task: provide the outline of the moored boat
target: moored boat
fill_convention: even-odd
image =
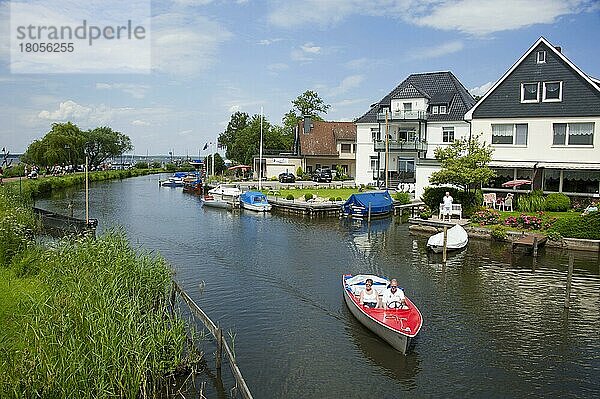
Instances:
[[[447,251],[458,250],[462,249],[467,245],[468,241],[468,235],[464,228],[458,224],[447,230],[446,247]],[[428,240],[427,245],[428,249],[431,249],[434,253],[439,253],[443,251],[444,241],[444,232],[442,231],[431,236]]]
[[[160,185],[162,186],[169,187],[182,187],[183,185],[183,180],[184,178],[187,174],[187,172],[176,172],[166,180],[160,181]]]
[[[216,207],[220,208],[231,209],[238,206],[242,192],[237,186],[230,184],[221,184],[216,187],[208,191],[208,194],[201,197],[201,200],[204,206]]]
[[[393,212],[393,201],[388,191],[377,191],[373,192],[369,192],[352,194],[342,206],[342,212],[344,216],[359,218],[364,218],[369,216],[369,212],[371,217],[383,217],[389,215]]]
[[[342,276],[342,283],[345,301],[352,314],[365,326],[401,353],[406,354],[414,338],[420,330],[422,325],[422,316],[419,310],[407,296],[405,299],[407,308],[392,309],[372,308],[361,305],[359,299],[360,294],[365,288],[365,281],[369,278],[373,280],[373,288],[380,296],[390,283],[387,279],[382,277],[371,275],[354,275],[346,274]]]
[[[183,178],[183,191],[194,193],[198,194],[202,192],[202,185],[203,183],[199,173],[195,172],[196,173],[190,173]]]
[[[240,197],[240,202],[242,208],[258,212],[266,212],[271,211],[272,205],[268,203],[267,197],[262,192],[256,191],[248,191],[243,193]]]

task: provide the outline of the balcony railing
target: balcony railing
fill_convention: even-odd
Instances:
[[[387,117],[389,121],[400,120],[427,120],[428,115],[426,111],[393,111],[387,113]],[[377,121],[385,121],[386,117],[386,112],[381,112],[377,114]]]
[[[401,141],[389,140],[388,145],[389,151],[426,151],[427,149],[427,142],[423,141]],[[386,144],[385,140],[379,140],[374,142],[374,151],[386,151]]]

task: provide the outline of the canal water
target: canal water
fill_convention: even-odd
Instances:
[[[234,340],[235,352],[243,374],[255,398],[300,398],[501,397],[599,397],[600,388],[600,262],[598,253],[574,252],[575,266],[570,310],[563,308],[569,252],[544,247],[535,263],[529,254],[511,254],[509,245],[472,240],[465,251],[451,255],[444,267],[440,256],[426,253],[426,236],[410,235],[408,225],[392,219],[375,221],[370,225],[333,218],[313,219],[274,214],[267,215],[202,208],[198,198],[176,189],[158,187],[158,175],[123,180],[95,183],[90,188],[90,216],[100,220],[99,231],[121,226],[136,246],[161,253],[175,267],[177,280],[193,298]],[[404,357],[357,322],[346,307],[341,290],[342,273],[370,273],[396,278],[423,314],[424,324],[411,353]],[[54,193],[51,198],[37,201],[36,206],[66,213],[70,201],[74,202],[75,216],[84,216],[84,191],[80,189]],[[225,390],[209,378],[215,371],[206,371],[208,397],[230,397],[231,379],[224,372]],[[207,363],[212,367],[214,359],[207,355]],[[215,350],[207,343],[207,353]]]

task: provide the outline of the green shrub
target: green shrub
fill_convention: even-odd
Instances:
[[[424,220],[428,219],[432,216],[432,212],[428,210],[423,210],[425,211],[421,211],[419,215],[421,219],[425,219]]]
[[[594,212],[584,216],[576,216],[568,218],[566,217],[558,219],[549,229],[549,233],[554,234],[554,231],[564,237],[570,238],[591,239],[600,239],[600,212]]]
[[[544,205],[545,201],[542,190],[536,190],[532,192],[525,194],[521,194],[516,197],[516,207],[519,211],[524,212],[536,212],[544,210]]]
[[[458,203],[459,192],[457,189],[449,187],[433,187],[429,186],[431,187],[426,187],[422,196],[421,199],[427,206],[429,209],[434,210],[439,208],[439,204],[443,202],[443,198],[447,190],[453,198],[455,203]]]
[[[477,223],[481,225],[496,225],[500,223],[500,215],[498,211],[489,208],[485,208],[476,212],[471,216],[470,221],[473,223]]]
[[[176,165],[169,163],[164,166],[164,169],[169,172],[175,172],[177,169]]]
[[[307,201],[313,199],[313,194],[311,193],[306,193],[304,196],[305,200]]]
[[[568,211],[571,206],[571,202],[568,196],[562,193],[550,193],[546,198],[544,202],[544,210],[548,211],[563,212]]]
[[[139,161],[133,166],[137,169],[147,169],[148,167],[148,163],[143,161]]]
[[[151,167],[155,169],[161,168],[161,166],[162,166],[160,162],[156,161],[151,163]]]
[[[559,232],[555,231],[548,231],[546,234],[547,238],[550,240],[555,241],[559,241],[562,237],[562,236]]]
[[[335,197],[331,197],[330,196],[329,201],[334,202],[335,202],[336,198],[335,200]]]
[[[502,226],[496,225],[491,228],[491,235],[495,240],[502,241],[506,240],[507,236],[507,234],[505,230]]]
[[[296,176],[299,177],[303,176],[304,175],[304,171],[303,171],[302,167],[298,167],[296,171]]]
[[[286,197],[287,200],[294,200],[295,198],[293,194],[288,194]]]
[[[401,205],[408,204],[411,202],[411,197],[409,193],[403,192],[399,192],[395,194],[395,199],[399,201]]]

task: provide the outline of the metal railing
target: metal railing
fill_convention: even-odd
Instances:
[[[389,121],[398,120],[428,120],[428,113],[425,111],[393,111],[391,112],[387,112],[387,118]],[[381,112],[377,114],[377,121],[386,121],[386,112]]]
[[[427,151],[427,142],[423,141],[412,141],[392,140],[388,140],[388,147],[389,151]],[[374,142],[374,151],[386,151],[386,144],[385,140],[378,140]]]

